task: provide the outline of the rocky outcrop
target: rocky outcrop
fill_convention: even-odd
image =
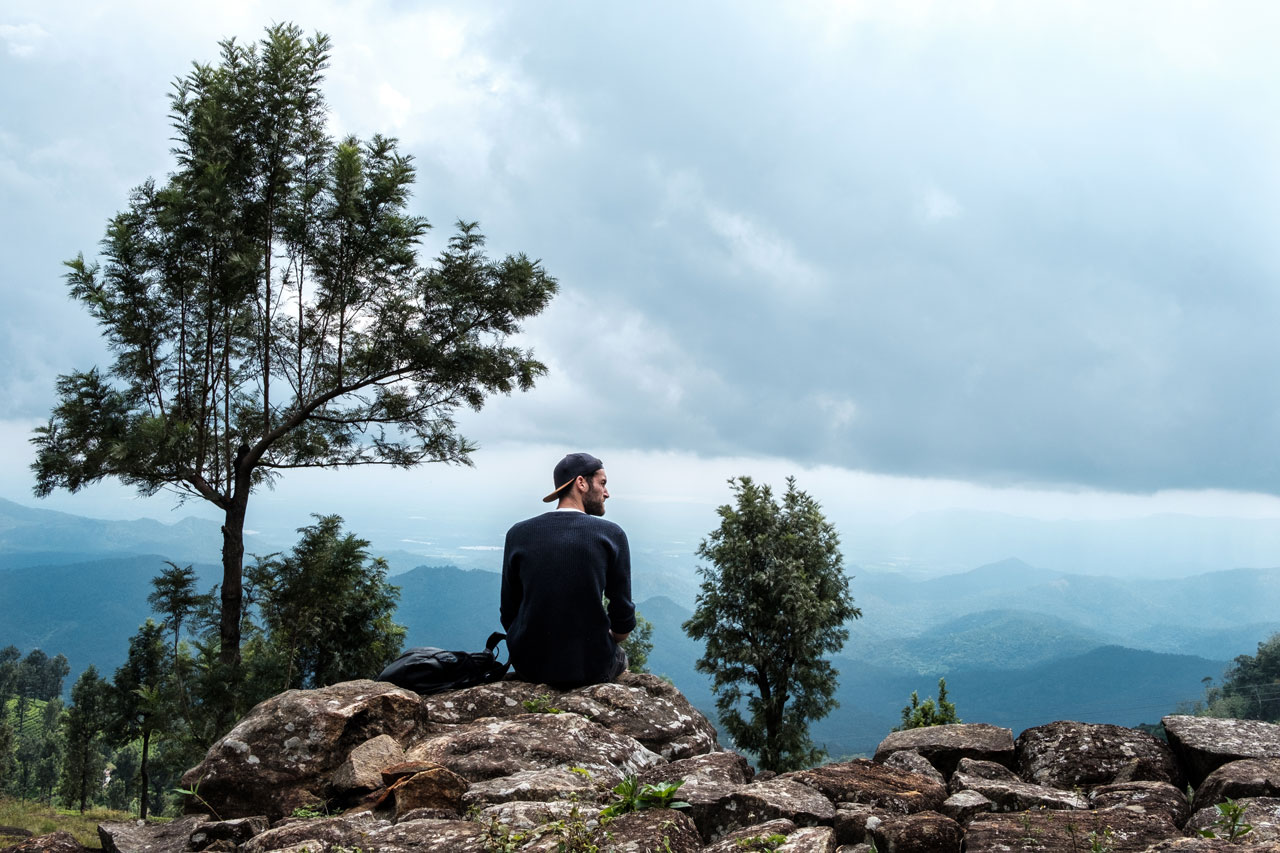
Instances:
[[[875,761],[882,762],[894,752],[902,750],[911,750],[923,756],[945,776],[950,777],[963,757],[996,762],[1012,767],[1016,753],[1011,729],[978,723],[927,727],[891,733],[879,744],[874,757]]]
[[[1112,725],[1060,721],[1028,729],[1018,736],[1015,747],[1018,766],[1028,780],[1039,785],[1066,789],[1132,781],[1159,781],[1182,787],[1185,781],[1169,746],[1146,732]]]
[[[1198,787],[1209,774],[1224,764],[1243,759],[1263,759],[1280,757],[1280,725],[1248,720],[1237,720],[1179,715],[1164,716],[1163,723],[1170,746],[1179,764],[1184,770],[1191,785]]]
[[[875,760],[855,759],[791,773],[754,775],[743,756],[719,749],[712,726],[670,684],[649,676],[625,675],[620,682],[567,691],[511,680],[425,698],[369,680],[282,694],[254,708],[183,780],[198,794],[186,803],[191,815],[166,825],[105,824],[100,832],[107,853],[278,853],[408,853],[412,851],[661,851],[711,853],[772,850],[788,853],[990,853],[1010,851],[1214,851],[1237,848],[1224,839],[1200,838],[1197,830],[1224,830],[1221,804],[1231,797],[1253,828],[1245,842],[1252,851],[1280,848],[1280,748],[1258,724],[1167,717],[1172,747],[1136,729],[1061,721],[1022,732],[1015,744],[1011,730],[974,723],[891,733],[877,749]],[[614,787],[631,776],[635,785],[675,791],[682,808],[650,808],[610,816]],[[316,820],[291,816],[302,805],[332,814]],[[1193,815],[1183,783],[1188,778],[1198,782]]]

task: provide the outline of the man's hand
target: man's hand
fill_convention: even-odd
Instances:
[[[619,634],[610,630],[610,634],[615,643],[621,643],[625,641],[629,635],[629,632],[623,634]]]

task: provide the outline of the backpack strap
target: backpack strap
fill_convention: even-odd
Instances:
[[[486,651],[493,655],[496,661],[496,649],[499,643],[506,639],[506,634],[501,632],[493,632],[489,637],[486,643]]]

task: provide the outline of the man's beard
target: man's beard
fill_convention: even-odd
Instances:
[[[583,498],[583,503],[584,511],[589,515],[600,517],[605,514],[604,499],[591,495],[589,495]]]

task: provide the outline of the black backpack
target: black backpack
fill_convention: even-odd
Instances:
[[[511,664],[498,662],[495,651],[498,643],[505,639],[506,634],[495,632],[489,636],[484,652],[449,651],[433,647],[419,647],[411,648],[385,668],[376,679],[425,695],[502,680]]]

